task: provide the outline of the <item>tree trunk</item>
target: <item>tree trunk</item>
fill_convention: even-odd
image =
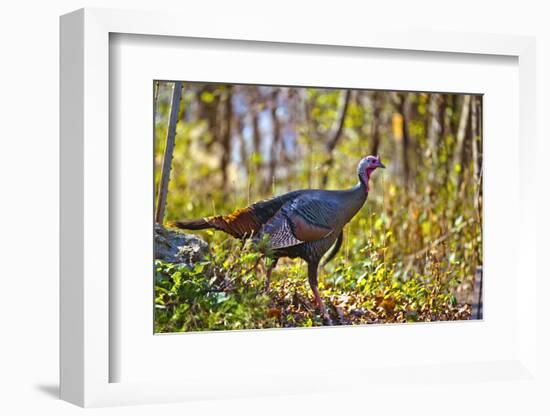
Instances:
[[[153,86],[154,92],[153,90],[154,98],[154,107],[155,115],[158,107],[158,99],[160,86],[160,82],[158,81],[154,81],[154,88]]]
[[[227,85],[227,91],[224,104],[225,121],[222,136],[222,153],[220,166],[222,174],[222,188],[224,193],[227,193],[228,170],[231,154],[231,140],[232,110],[232,89],[231,85]]]
[[[474,187],[476,187],[479,176],[479,166],[478,164],[479,160],[479,156],[478,143],[479,137],[477,129],[477,121],[478,117],[477,110],[477,99],[474,98],[471,103],[471,119],[472,143],[472,155],[473,163],[474,183]]]
[[[401,152],[403,179],[403,183],[405,187],[409,186],[410,179],[409,156],[409,151],[410,137],[408,125],[410,121],[410,105],[408,97],[408,93],[398,93],[396,102],[397,112],[401,119],[401,125],[397,129],[394,123],[394,134],[397,141],[401,141]]]
[[[243,136],[243,128],[244,122],[242,116],[239,116],[236,121],[237,125],[237,136],[239,143],[239,153],[241,161],[242,167],[246,172],[247,178],[250,173],[249,171],[250,165],[247,163],[248,159],[248,155],[247,148],[245,140]]]
[[[370,150],[370,155],[377,155],[380,143],[380,115],[382,106],[380,92],[374,92],[372,96],[373,113],[372,128],[372,140]]]
[[[261,135],[259,125],[259,116],[260,110],[258,105],[255,105],[253,112],[252,124],[253,132],[253,146],[256,159],[261,156],[260,144],[261,142]]]
[[[478,97],[473,97],[471,104],[471,117],[470,115],[471,124],[473,173],[473,177],[472,184],[474,196],[474,207],[477,219],[475,227],[481,227],[482,220],[481,199],[482,197],[481,192],[482,188],[481,179],[480,154],[481,152],[478,145],[481,141],[481,135],[479,123],[480,116],[479,116]],[[482,260],[479,255],[478,242],[474,239],[474,256],[475,260],[474,265],[476,266],[482,263]]]
[[[474,278],[472,295],[471,304],[472,304],[471,315],[470,319],[478,320],[483,318],[483,281],[482,277],[483,271],[481,266],[476,267]]]
[[[451,167],[453,174],[453,182],[455,185],[455,192],[458,193],[461,183],[463,174],[465,169],[464,164],[464,145],[467,133],[468,121],[469,119],[471,95],[464,95],[462,103],[459,123],[456,135],[456,141],[454,150],[452,166]]]
[[[441,99],[441,94],[433,93],[430,98],[429,107],[429,114],[430,118],[427,135],[428,141],[428,149],[429,151],[427,156],[431,158],[432,170],[431,168],[430,173],[433,177],[438,164],[438,142],[442,137],[443,127],[440,113]]]
[[[162,224],[164,218],[167,196],[168,186],[174,150],[176,130],[180,106],[180,102],[182,93],[182,82],[175,82],[174,84],[171,103],[170,115],[165,148],[163,158],[161,175],[159,184],[155,219],[158,224]]]
[[[326,146],[326,150],[328,154],[328,158],[325,160],[322,171],[322,175],[321,184],[323,188],[327,186],[329,170],[332,166],[334,162],[334,150],[342,135],[345,123],[346,116],[351,98],[351,92],[353,92],[349,89],[345,91],[343,103],[339,118],[337,123],[336,128],[332,137],[328,142]]]
[[[198,113],[197,115],[198,119],[203,119],[207,121],[208,129],[212,136],[203,142],[207,149],[211,149],[212,145],[220,141],[220,135],[218,123],[220,119],[220,101],[219,86],[210,84],[207,84],[198,89],[197,93],[198,103]],[[214,98],[210,100],[203,100],[203,94]]]
[[[271,111],[272,133],[272,138],[269,165],[268,175],[265,181],[264,188],[264,193],[268,193],[270,187],[275,181],[275,176],[278,160],[278,156],[280,152],[281,137],[281,133],[280,124],[276,113],[277,109],[277,100],[279,91],[276,88],[272,94]]]
[[[449,179],[449,176],[451,160],[452,154],[451,156],[447,142],[448,137],[454,132],[453,127],[454,124],[452,119],[456,110],[455,107],[455,101],[454,99],[455,95],[451,94],[444,94],[443,97],[440,115],[441,124],[443,129],[442,134],[442,145],[439,149],[439,154],[445,162],[443,163],[444,172],[442,184],[446,190]],[[451,114],[448,113],[447,109],[451,109]]]

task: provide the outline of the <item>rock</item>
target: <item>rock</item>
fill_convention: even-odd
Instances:
[[[155,229],[154,242],[155,258],[170,263],[180,263],[191,264],[204,259],[209,252],[209,247],[207,243],[197,236],[167,229],[155,223]]]

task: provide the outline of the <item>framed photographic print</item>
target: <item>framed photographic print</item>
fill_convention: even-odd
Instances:
[[[413,384],[475,383],[479,391],[497,395],[491,384],[507,380],[511,388],[535,382],[535,323],[522,317],[535,313],[533,255],[535,225],[532,191],[524,166],[532,155],[535,80],[533,39],[504,35],[404,32],[375,28],[345,31],[329,36],[319,27],[304,35],[294,30],[282,31],[271,25],[251,26],[246,36],[234,33],[227,22],[206,30],[199,23],[182,26],[176,14],[86,9],[61,17],[61,397],[82,407],[286,394],[371,391],[384,396],[389,387],[411,396]],[[518,218],[519,225],[510,240],[509,218]],[[441,401],[452,396],[451,388],[441,387]]]

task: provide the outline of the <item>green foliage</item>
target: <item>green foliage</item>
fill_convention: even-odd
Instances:
[[[166,263],[159,260],[155,260],[155,332],[193,331],[223,329],[245,329],[271,327],[276,325],[272,319],[266,319],[266,309],[269,303],[269,296],[262,294],[263,282],[256,280],[255,267],[261,258],[260,254],[252,250],[247,246],[243,248],[232,246],[230,250],[220,247],[214,256],[190,266]]]
[[[237,241],[226,244],[228,248],[214,247],[215,256],[191,266],[170,264],[157,260],[155,264],[155,332],[166,332],[287,327],[306,327],[323,325],[319,311],[315,309],[311,292],[307,282],[304,264],[298,260],[282,260],[273,273],[269,292],[264,291],[265,271],[270,262],[248,244],[243,249]],[[359,249],[354,260],[342,258],[327,270],[320,284],[320,293],[335,323],[344,325],[391,322],[433,321],[467,319],[469,315],[469,305],[457,305],[453,290],[456,284],[451,270],[443,271],[432,254],[427,275],[412,273],[407,278],[394,266],[381,261],[382,250],[369,240],[366,246]]]

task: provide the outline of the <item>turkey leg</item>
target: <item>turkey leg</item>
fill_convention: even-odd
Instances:
[[[308,264],[308,279],[315,298],[315,301],[320,310],[321,314],[328,325],[332,325],[332,322],[328,313],[327,312],[319,294],[318,287],[318,282],[317,278],[318,270],[318,262],[312,262]]]
[[[269,290],[271,277],[272,272],[276,265],[278,261],[277,257],[276,259],[271,259],[272,263],[268,267],[266,272],[265,291],[266,292],[270,291]]]

